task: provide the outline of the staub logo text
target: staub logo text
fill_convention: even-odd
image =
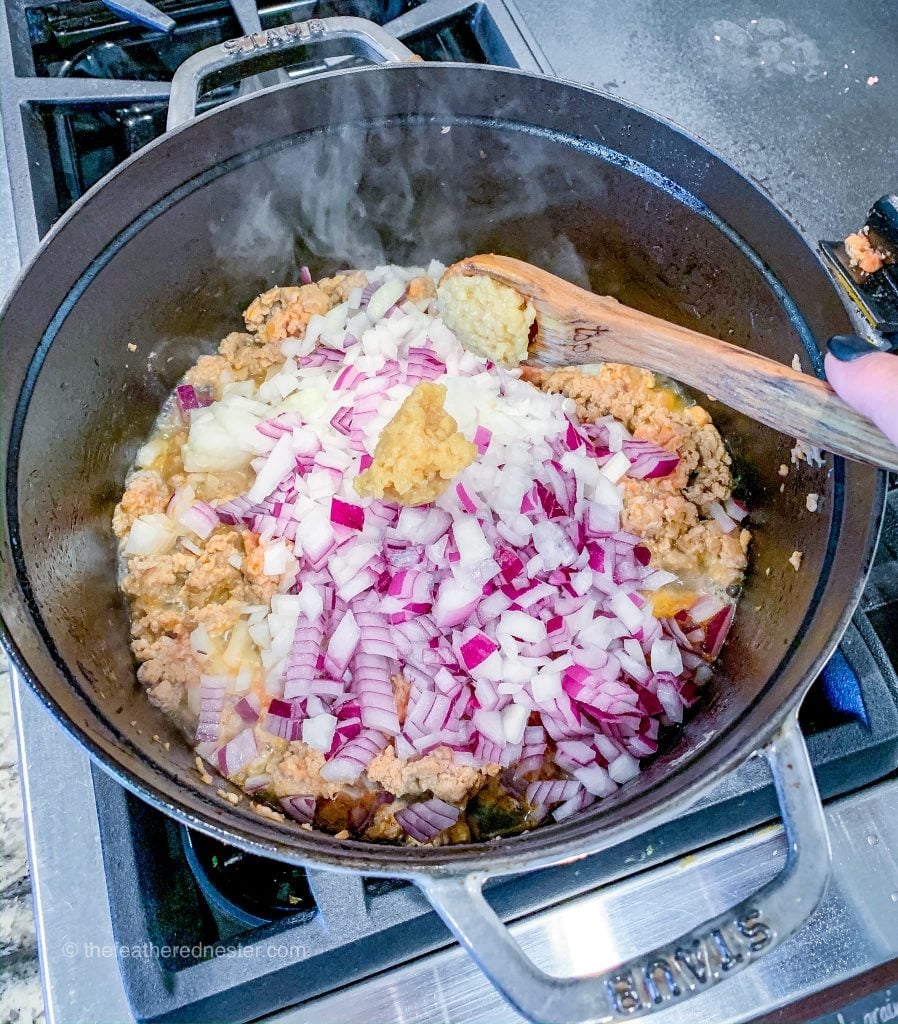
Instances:
[[[709,987],[747,962],[771,942],[773,933],[757,910],[751,909],[728,925],[697,935],[688,942],[676,945],[642,962],[632,962],[609,977],[606,983],[613,1008],[619,1016],[625,1017],[638,1011],[650,1010],[700,988]]]
[[[276,48],[295,41],[304,42],[326,32],[326,25],[320,19],[313,19],[307,22],[277,27],[259,33],[225,41],[222,45],[227,53],[234,55],[243,52],[259,51]]]

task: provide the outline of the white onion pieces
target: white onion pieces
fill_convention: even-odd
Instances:
[[[443,323],[404,298],[411,271],[379,266],[345,304],[309,324],[307,336],[283,343],[288,360],[257,389],[251,382],[224,385],[222,400],[191,411],[186,468],[206,471],[251,466],[256,478],[245,496],[217,504],[217,520],[258,533],[267,574],[276,578],[279,591],[264,614],[252,611],[247,634],[259,650],[266,677],[267,708],[245,698],[238,713],[243,732],[219,749],[218,762],[230,774],[256,749],[244,736],[255,728],[305,743],[324,754],[323,779],[352,785],[392,740],[399,758],[414,758],[445,745],[462,765],[502,764],[522,773],[539,771],[551,737],[556,763],[569,778],[528,782],[525,791],[539,818],[553,808],[559,821],[636,775],[640,759],[656,751],[659,724],[680,721],[697,696],[696,671],[709,627],[715,654],[731,618],[731,605],[704,603],[709,620],[657,620],[645,595],[675,578],[651,568],[649,550],[620,524],[622,477],[664,477],[678,466],[678,456],[630,435],[613,419],[579,425],[571,401],[542,392],[464,349]],[[352,480],[368,466],[381,432],[415,384],[427,378],[446,385],[446,408],[479,454],[433,505],[413,509],[357,496]],[[459,808],[432,798],[397,811],[396,818],[412,838],[425,843],[458,820]],[[217,740],[225,690],[206,684],[198,738]],[[135,554],[169,544],[169,526],[143,517],[128,540]],[[198,503],[179,515],[180,526],[202,536],[209,507]],[[398,716],[391,679],[402,673],[411,687],[403,721]],[[293,798],[283,809],[299,822],[311,820],[310,798]],[[721,506],[711,510],[723,530],[736,525]]]
[[[170,519],[164,513],[150,513],[135,519],[132,525],[123,550],[124,556],[153,556],[163,554],[170,550],[177,541],[177,533]]]

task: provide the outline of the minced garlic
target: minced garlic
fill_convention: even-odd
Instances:
[[[385,426],[378,441],[371,466],[355,479],[354,486],[359,495],[383,498],[411,507],[432,502],[446,490],[452,478],[473,462],[477,452],[477,448],[458,431],[456,421],[444,408],[446,387],[426,381],[417,385],[403,402],[393,419]]]
[[[532,304],[516,290],[484,275],[466,276],[454,275],[443,278],[438,287],[438,299],[440,311],[444,321],[467,349],[500,364],[516,366],[526,359],[531,331],[536,315]]]

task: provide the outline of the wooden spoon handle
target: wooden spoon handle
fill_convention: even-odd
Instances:
[[[530,350],[530,363],[559,366],[579,365],[603,361],[627,363],[658,372],[689,385],[772,428],[842,456],[898,471],[898,449],[875,425],[841,400],[827,383],[758,354],[625,306],[613,298],[592,294],[527,263],[504,256],[484,255],[465,259],[448,270],[447,274],[485,274],[530,298],[537,313],[538,334]]]

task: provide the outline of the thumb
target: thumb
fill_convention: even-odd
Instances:
[[[875,423],[892,442],[898,444],[898,356],[876,350],[848,362],[839,361],[831,354],[827,354],[825,360],[825,371],[830,384],[843,400]]]

